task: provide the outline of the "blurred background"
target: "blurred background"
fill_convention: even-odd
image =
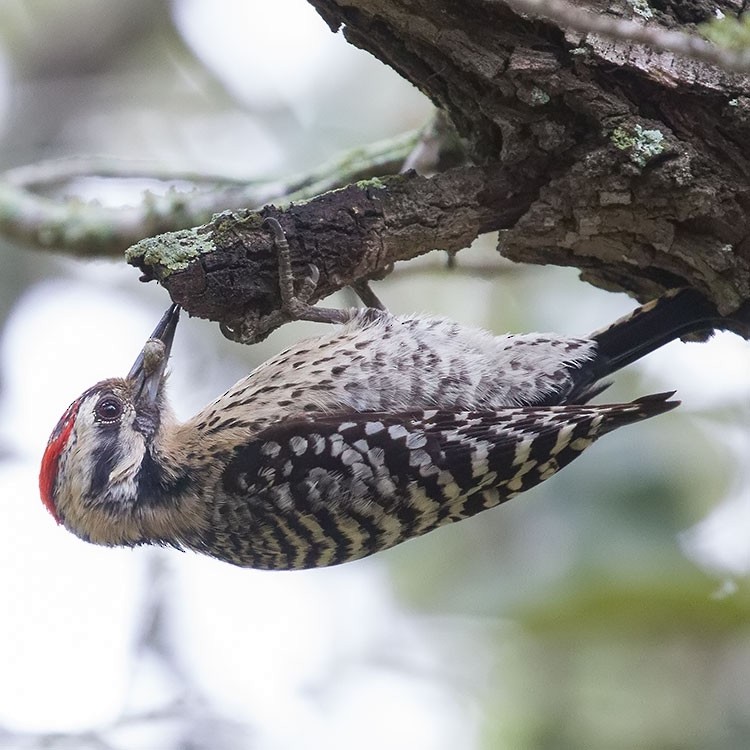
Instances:
[[[242,570],[178,551],[101,549],[85,544],[56,527],[38,499],[37,468],[49,433],[68,404],[96,380],[126,372],[169,300],[122,261],[84,261],[0,242],[0,749],[225,750],[307,748],[381,750],[644,748],[735,749],[750,744],[750,345],[727,333],[704,345],[675,343],[625,372],[606,396],[612,401],[675,388],[684,403],[680,410],[606,437],[563,473],[507,505],[369,559],[330,569],[285,574]],[[394,72],[332,33],[303,0],[67,0],[2,0],[0,9],[0,167],[4,169],[55,157],[105,155],[251,179],[305,171],[348,149],[423,125],[431,115],[430,103]],[[583,335],[633,308],[633,301],[585,286],[570,269],[520,267],[501,261],[492,235],[460,254],[453,270],[440,252],[401,266],[375,289],[393,311],[439,313],[497,332],[539,329]],[[211,323],[183,318],[172,357],[171,395],[179,415],[185,419],[291,340],[316,333],[315,324],[288,325],[254,348],[230,344]],[[108,205],[141,203],[143,184],[79,181],[80,196]]]

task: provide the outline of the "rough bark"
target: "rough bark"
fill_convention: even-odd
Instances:
[[[750,200],[750,103],[747,77],[723,72],[699,62],[590,36],[582,40],[547,22],[522,19],[501,3],[482,0],[310,0],[333,29],[343,26],[346,39],[387,62],[447,111],[481,163],[502,162],[509,176],[539,185],[539,194],[518,222],[501,237],[500,252],[514,260],[572,265],[583,269],[586,280],[649,297],[676,283],[702,288],[727,309],[750,297],[750,248],[747,217]],[[651,2],[648,23],[691,31],[696,23],[711,19],[718,9],[729,15],[741,11],[742,2],[696,2]],[[599,12],[637,18],[635,2],[578,2]]]
[[[258,213],[251,210],[222,213],[202,227],[170,233],[142,241],[128,251],[128,261],[140,267],[148,278],[156,278],[168,289],[172,298],[192,314],[222,322],[233,329],[245,315],[264,316],[279,308],[278,263],[270,230],[262,225],[266,215],[280,220],[289,241],[295,273],[301,280],[306,274],[306,265],[313,263],[321,274],[312,301],[316,301],[357,280],[376,278],[388,272],[394,263],[437,249],[457,251],[469,245],[479,233],[512,225],[527,207],[531,198],[508,182],[504,170],[493,167],[452,169],[430,179],[411,173],[360,183],[322,194],[314,199],[281,210],[271,206]]]
[[[501,229],[498,251],[512,260],[579,267],[584,279],[604,288],[627,291],[644,300],[674,286],[688,285],[702,290],[726,313],[750,298],[750,147],[750,79],[703,63],[623,42],[572,33],[550,22],[523,17],[498,0],[309,0],[334,31],[341,28],[348,41],[381,59],[422,90],[449,117],[468,144],[474,165],[427,180],[415,178],[388,181],[382,190],[352,188],[289,210],[282,220],[301,259],[321,265],[320,297],[360,276],[383,274],[391,262],[436,247],[456,249],[484,230]],[[269,239],[256,221],[215,250],[229,253],[228,260],[197,258],[177,270],[162,262],[147,264],[145,252],[131,252],[131,261],[162,279],[177,301],[183,301],[191,312],[229,322],[256,305],[261,313],[277,302]],[[668,0],[592,0],[576,5],[636,20],[648,14],[648,23],[687,32],[716,13],[737,14],[743,5],[739,0],[676,2]],[[447,191],[456,175],[475,186],[466,211]]]

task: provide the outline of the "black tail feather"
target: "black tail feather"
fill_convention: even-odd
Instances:
[[[606,431],[610,431],[624,425],[635,423],[667,412],[679,406],[681,402],[677,400],[670,400],[676,391],[647,395],[634,400],[630,403],[605,406],[601,408],[610,410],[605,419]]]
[[[648,354],[667,343],[685,335],[704,331],[729,330],[750,337],[750,305],[746,305],[733,316],[722,316],[711,302],[695,289],[680,289],[669,293],[639,308],[626,317],[619,320],[605,329],[596,332],[591,336],[597,343],[597,357],[593,365],[593,381],[603,378]]]

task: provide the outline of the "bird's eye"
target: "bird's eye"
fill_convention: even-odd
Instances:
[[[107,423],[111,423],[117,421],[123,413],[123,404],[119,399],[113,396],[106,396],[97,403],[95,409],[95,416],[98,421]]]

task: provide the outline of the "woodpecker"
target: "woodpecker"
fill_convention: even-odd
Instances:
[[[85,541],[108,546],[164,545],[203,553],[238,566],[278,570],[329,566],[363,557],[497,505],[551,477],[606,432],[668,411],[678,405],[667,392],[625,403],[593,405],[587,402],[606,387],[607,376],[670,340],[695,331],[727,329],[745,333],[750,329],[750,314],[724,317],[697,291],[682,288],[641,307],[609,327],[580,338],[538,333],[495,336],[442,318],[392,315],[376,307],[334,312],[342,325],[322,336],[301,342],[268,360],[185,423],[177,423],[165,395],[166,368],[181,308],[169,307],[126,377],[105,380],[88,389],[68,408],[53,431],[43,457],[39,479],[42,501],[56,520]],[[296,314],[304,314],[304,300],[296,299]],[[283,256],[283,237],[276,232]],[[320,307],[311,315],[320,321]]]

